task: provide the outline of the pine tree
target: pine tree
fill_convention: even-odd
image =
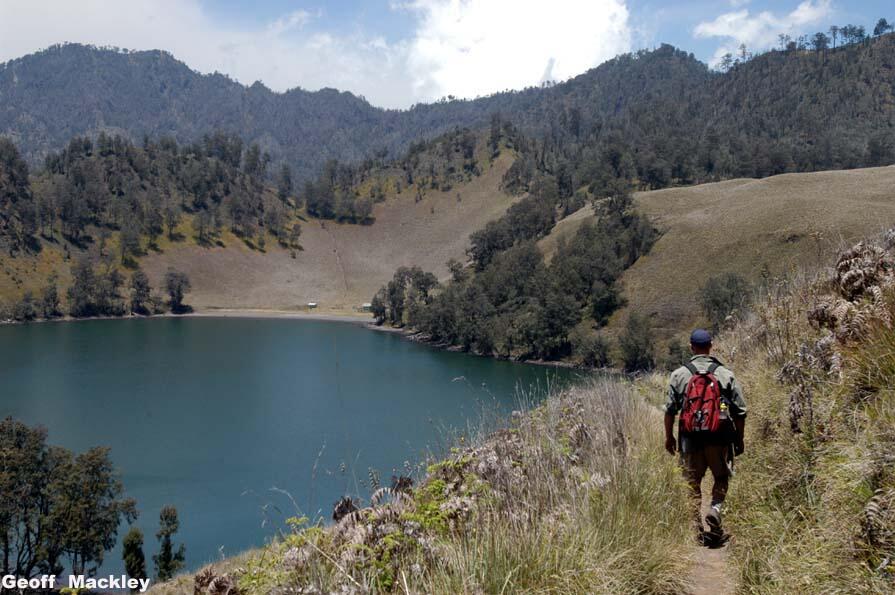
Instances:
[[[176,508],[172,506],[165,506],[160,512],[160,528],[156,535],[161,544],[159,553],[153,556],[158,581],[168,581],[184,566],[185,556],[185,548],[182,543],[175,552],[172,539],[180,527]]]
[[[293,192],[293,183],[291,169],[288,164],[283,163],[278,179],[277,188],[278,197],[282,202],[286,203]]]
[[[141,579],[147,578],[145,559],[143,548],[144,539],[142,531],[136,527],[132,527],[126,535],[123,541],[123,549],[122,554],[126,573],[130,578]]]

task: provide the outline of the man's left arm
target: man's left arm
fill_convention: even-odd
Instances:
[[[674,455],[676,451],[676,443],[673,431],[675,417],[680,407],[678,394],[675,389],[674,376],[673,374],[667,390],[666,402],[664,408],[665,413],[664,418],[665,442],[665,448],[668,453]]]

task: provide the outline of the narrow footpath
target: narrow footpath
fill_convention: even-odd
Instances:
[[[689,595],[734,595],[737,591],[736,569],[728,559],[728,552],[730,545],[729,543],[722,548],[714,549],[699,547],[692,567],[690,571],[689,581],[691,585]],[[708,511],[710,502],[711,474],[707,472],[707,476],[703,481],[703,518]]]

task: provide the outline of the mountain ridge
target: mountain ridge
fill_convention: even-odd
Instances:
[[[355,162],[374,156],[398,156],[414,142],[436,136],[457,127],[485,128],[494,113],[511,122],[525,134],[579,156],[599,151],[619,137],[638,153],[637,165],[642,183],[654,188],[673,182],[685,184],[740,176],[759,177],[787,172],[883,165],[895,160],[892,136],[895,118],[892,84],[895,80],[895,36],[888,34],[867,41],[816,52],[808,49],[769,52],[732,66],[726,73],[713,71],[691,54],[665,44],[654,50],[621,55],[565,82],[469,99],[417,104],[406,110],[378,109],[361,97],[335,89],[272,91],[259,82],[246,86],[219,73],[200,74],[164,50],[130,52],[73,44],[56,46],[0,65],[0,135],[11,136],[32,166],[79,134],[120,133],[133,141],[170,135],[183,144],[222,129],[268,151],[275,162],[287,162],[300,180],[313,178],[328,159]]]
[[[84,134],[119,133],[137,142],[145,135],[154,138],[169,134],[179,142],[189,142],[220,129],[240,135],[249,142],[257,142],[276,159],[288,161],[301,179],[312,176],[328,158],[356,162],[374,153],[398,155],[416,140],[431,138],[456,127],[484,127],[493,113],[506,111],[513,118],[523,114],[528,128],[542,130],[544,121],[551,120],[553,96],[586,95],[581,88],[595,72],[614,66],[618,58],[553,87],[532,87],[471,99],[455,99],[415,105],[406,110],[380,109],[353,93],[326,88],[311,92],[298,87],[282,92],[272,91],[259,81],[247,86],[219,73],[201,74],[165,50],[128,51],[77,44],[63,44],[0,64],[0,98],[6,109],[0,108],[0,133],[12,138],[32,165],[40,162],[50,151],[59,149],[73,136]],[[694,69],[708,73],[708,67],[689,55]],[[602,104],[602,109],[610,109],[615,99]]]

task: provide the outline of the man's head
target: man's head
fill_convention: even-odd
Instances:
[[[690,340],[690,344],[691,350],[694,355],[707,355],[711,352],[712,344],[712,336],[707,330],[701,329],[696,329],[691,333]]]

